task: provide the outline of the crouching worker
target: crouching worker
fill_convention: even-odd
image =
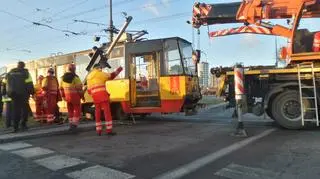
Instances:
[[[70,128],[68,129],[71,131],[75,131],[79,123],[81,111],[81,99],[84,99],[84,96],[82,88],[82,83],[79,77],[75,74],[76,68],[77,67],[73,64],[69,64],[68,67],[68,72],[65,73],[62,77],[60,87],[60,92],[63,99],[63,100],[67,102],[68,115],[69,119]]]
[[[112,119],[110,107],[110,102],[109,98],[110,94],[107,92],[106,87],[106,81],[111,80],[112,80],[122,71],[122,67],[120,67],[114,72],[110,73],[106,73],[102,71],[102,67],[98,64],[94,65],[94,69],[91,71],[87,77],[87,82],[88,92],[92,97],[94,102],[95,108],[96,130],[97,133],[100,137],[102,133],[101,112],[102,108],[103,110],[106,123],[105,122],[106,128],[106,134],[112,136],[117,134],[112,130]]]

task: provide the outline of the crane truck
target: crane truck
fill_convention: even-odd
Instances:
[[[237,24],[242,23],[238,27],[210,32],[209,33],[210,38],[247,33],[256,34],[280,36],[288,39],[288,46],[281,48],[279,57],[286,62],[286,66],[281,68],[274,66],[254,66],[244,67],[244,85],[246,96],[246,112],[260,116],[266,113],[269,117],[277,122],[281,126],[288,129],[300,129],[304,127],[308,124],[319,126],[319,115],[320,69],[320,32],[310,32],[309,29],[302,29],[298,27],[302,18],[320,18],[320,0],[244,0],[241,2],[210,4],[196,2],[193,7],[192,24],[194,28],[199,28],[202,26],[233,23]],[[217,94],[224,96],[229,103],[229,107],[235,107],[236,103],[234,91],[234,73],[231,67],[219,67],[211,69],[211,73],[221,78]],[[267,21],[276,19],[283,19],[287,21],[287,26],[277,24],[273,24]]]

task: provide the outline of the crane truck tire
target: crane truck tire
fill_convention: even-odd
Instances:
[[[272,108],[272,117],[273,115],[275,121],[281,126],[287,129],[293,129],[291,130],[302,129],[301,114],[300,99],[298,91],[290,90],[288,90],[281,93],[277,96],[275,98],[272,103],[271,110]],[[310,100],[305,100],[304,103],[305,108],[310,108],[311,104]]]

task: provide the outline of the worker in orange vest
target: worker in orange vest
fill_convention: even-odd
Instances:
[[[121,72],[123,68],[119,67],[115,72],[110,73],[106,73],[102,71],[102,67],[98,64],[94,65],[94,69],[91,71],[87,77],[87,83],[88,93],[92,96],[95,106],[96,131],[99,136],[101,136],[102,132],[101,113],[101,109],[105,110],[104,111],[104,115],[106,123],[105,122],[107,135],[108,135],[112,136],[117,134],[112,130],[112,118],[110,108],[110,102],[109,98],[110,94],[107,92],[106,87],[106,81],[111,80],[112,80]]]
[[[47,76],[43,79],[42,85],[42,89],[44,94],[47,105],[45,109],[46,119],[47,117],[47,122],[51,124],[53,123],[55,119],[55,115],[57,108],[57,103],[60,99],[61,97],[59,91],[59,84],[57,79],[54,75],[54,70],[53,68],[49,68],[47,72]]]
[[[36,109],[36,111],[34,117],[36,121],[41,122],[45,121],[46,118],[45,113],[45,106],[44,108],[45,103],[44,94],[42,90],[42,82],[44,78],[42,75],[40,75],[37,80],[37,82],[35,86],[34,87],[35,91],[35,95],[33,97],[35,101]]]
[[[67,106],[69,119],[70,128],[69,129],[70,131],[74,131],[77,127],[79,123],[81,110],[81,99],[84,99],[84,94],[82,88],[82,83],[80,79],[76,73],[76,67],[73,63],[68,65],[68,70],[62,77],[60,87],[60,93],[63,99],[63,100],[67,102]]]

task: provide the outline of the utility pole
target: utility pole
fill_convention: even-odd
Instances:
[[[279,64],[279,62],[278,57],[279,59],[278,54],[278,48],[277,37],[275,37],[275,52],[276,64],[275,62],[276,68],[277,68]]]
[[[114,41],[113,40],[113,33],[114,29],[113,24],[112,9],[112,0],[109,0],[110,10],[110,23],[109,28],[110,38],[110,42]]]

